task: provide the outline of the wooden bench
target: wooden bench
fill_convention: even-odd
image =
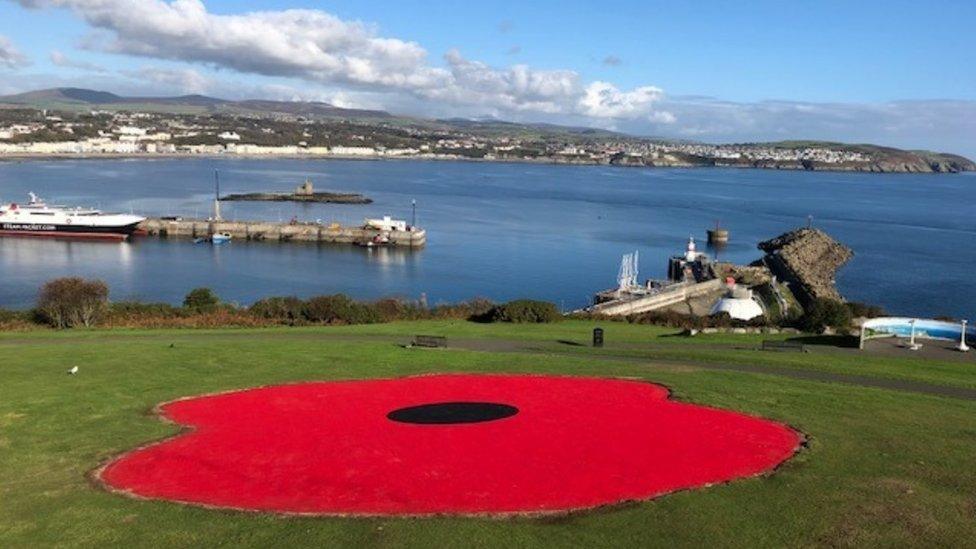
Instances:
[[[803,343],[797,341],[781,340],[763,340],[761,348],[764,351],[793,352],[807,353],[808,351]]]
[[[411,347],[443,348],[447,348],[447,338],[442,336],[415,335],[411,343]]]

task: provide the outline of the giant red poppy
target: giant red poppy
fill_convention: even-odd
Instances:
[[[240,509],[317,514],[460,514],[555,512],[650,498],[677,490],[704,486],[770,471],[797,451],[801,437],[786,425],[736,412],[671,401],[666,388],[645,382],[611,379],[520,375],[435,375],[393,379],[308,383],[267,387],[174,401],[160,407],[164,417],[194,428],[168,440],[132,451],[107,465],[99,475],[109,487],[142,497]]]

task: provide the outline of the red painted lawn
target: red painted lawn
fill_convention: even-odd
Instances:
[[[332,514],[509,513],[570,510],[651,497],[669,492],[767,472],[791,456],[801,443],[797,433],[782,424],[733,412],[670,401],[665,388],[650,383],[610,379],[507,375],[438,375],[397,379],[312,383],[268,387],[172,402],[161,407],[165,417],[196,429],[123,456],[103,469],[100,477],[110,486],[139,496],[217,506],[271,511]],[[396,408],[446,401],[485,401],[514,405],[521,411],[513,417],[482,423],[447,425],[421,425],[392,422],[385,415]]]

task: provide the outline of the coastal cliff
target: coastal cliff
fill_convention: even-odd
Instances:
[[[639,158],[630,158],[614,164],[656,167],[726,167],[789,170],[865,172],[870,173],[956,173],[976,170],[976,162],[958,155],[925,151],[909,151],[877,147],[863,160],[855,160],[836,162],[827,162],[808,159],[791,159],[787,160],[740,158],[715,158],[678,153],[659,153]]]

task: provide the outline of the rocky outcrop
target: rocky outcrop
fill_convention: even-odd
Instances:
[[[646,166],[647,164],[643,157],[635,155],[629,155],[622,153],[617,153],[610,156],[609,164],[619,166],[626,166],[639,167]]]
[[[791,289],[799,301],[805,305],[821,298],[844,300],[836,288],[834,279],[836,271],[853,257],[853,251],[819,229],[803,228],[785,233],[775,238],[759,243],[758,247],[767,254],[762,260],[778,278],[789,283]]]
[[[932,153],[920,152],[919,155],[924,158],[933,172],[954,173],[968,171],[976,171],[976,163],[962,156],[948,153]]]
[[[708,167],[716,165],[714,160],[707,158],[675,151],[673,152],[656,151],[649,154],[644,157],[644,162],[647,166],[656,167]]]
[[[221,201],[277,201],[327,203],[350,204],[371,204],[373,200],[360,194],[352,193],[317,192],[308,193],[304,192],[298,193],[262,193],[257,193],[233,194],[221,197]]]

